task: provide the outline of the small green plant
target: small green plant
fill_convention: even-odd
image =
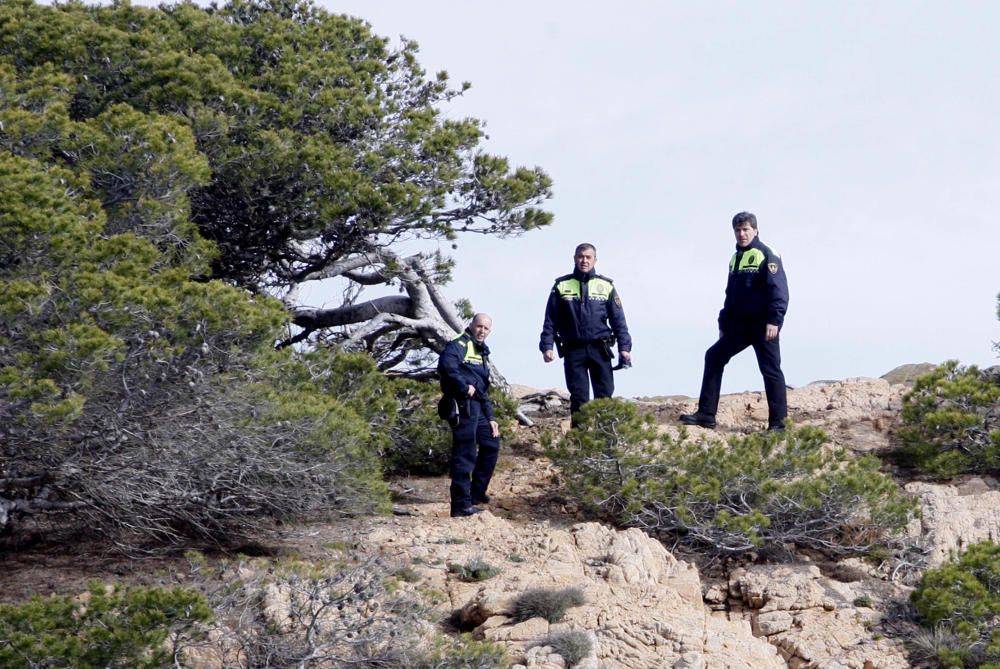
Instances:
[[[448,567],[449,572],[457,575],[462,580],[468,582],[477,582],[487,580],[498,574],[500,570],[486,561],[481,557],[475,557],[470,559],[464,565],[454,564],[449,564]]]
[[[446,544],[459,545],[467,543],[466,539],[459,537],[444,537],[439,543]]]
[[[964,658],[972,658],[972,653],[967,643],[963,641],[951,631],[943,628],[938,627],[933,629],[919,628],[907,638],[905,642],[911,663],[915,666],[930,667],[934,669],[963,669],[966,665]]]
[[[417,583],[420,579],[420,575],[412,567],[404,566],[397,569],[393,572],[393,576],[407,583]]]
[[[158,669],[169,666],[173,648],[197,636],[197,624],[211,620],[211,611],[201,594],[188,589],[130,588],[108,588],[96,581],[90,584],[87,597],[82,600],[64,596],[37,597],[21,605],[0,605],[0,667],[7,669],[29,669],[42,666],[63,669],[103,669],[107,667],[128,667],[138,669]]]
[[[344,540],[337,540],[322,544],[323,548],[343,552],[348,552],[354,548],[353,542]]]
[[[903,445],[894,456],[903,464],[913,466],[939,478],[947,478],[963,473],[997,473],[1000,469],[1000,378],[979,370],[976,366],[962,367],[955,361],[950,361],[916,380],[914,387],[904,398],[902,414],[903,426],[898,433]]]
[[[512,618],[519,623],[536,617],[541,617],[551,623],[559,622],[565,615],[568,609],[585,603],[585,598],[581,589],[574,587],[570,587],[556,590],[548,589],[532,589],[524,592],[517,596],[513,603]]]
[[[438,605],[448,601],[448,594],[438,589],[427,587],[420,587],[417,591],[421,598],[429,604],[432,605]]]
[[[853,604],[855,607],[872,608],[872,601],[869,596],[863,595],[854,599]]]
[[[593,649],[593,644],[591,638],[584,630],[572,630],[551,635],[537,645],[542,645],[551,647],[553,651],[562,657],[566,667],[572,667],[576,665],[589,655]]]
[[[515,552],[508,555],[507,559],[512,562],[519,563],[525,562],[526,558],[520,554]]]
[[[412,660],[404,666],[397,669],[504,669],[508,666],[506,652],[503,646],[489,641],[477,641],[467,634],[463,634],[457,643],[440,641],[438,649]]]
[[[911,600],[925,629],[923,635],[910,641],[926,650],[932,648],[944,667],[1000,667],[1000,546],[988,541],[970,545],[965,552],[952,561],[925,572],[918,586],[911,595]]]

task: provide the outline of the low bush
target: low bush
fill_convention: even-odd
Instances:
[[[487,641],[478,641],[464,634],[457,642],[438,641],[441,647],[431,652],[418,655],[407,663],[390,669],[504,669],[508,666],[506,650],[498,644]]]
[[[541,644],[552,648],[554,652],[561,656],[565,662],[565,667],[573,667],[589,655],[593,649],[593,644],[591,638],[586,632],[579,630],[573,630],[548,636]]]
[[[370,356],[358,353],[341,353],[324,349],[311,352],[305,358],[311,374],[303,381],[312,384],[320,391],[344,402],[367,422],[370,436],[370,448],[379,456],[384,472],[391,474],[441,475],[448,472],[451,440],[451,434],[447,424],[439,419],[436,412],[436,403],[440,394],[436,384],[384,376]]]
[[[475,557],[462,564],[448,564],[448,571],[457,575],[462,580],[468,582],[477,582],[487,580],[495,576],[500,573],[499,569],[486,561],[481,557]]]
[[[928,374],[918,378],[912,390],[904,397],[902,415],[903,426],[898,433],[903,445],[894,455],[901,464],[915,467],[939,478],[946,478],[965,473],[995,474],[1000,472],[1000,377],[980,370],[976,366],[962,367],[955,361],[949,361]]]
[[[926,632],[911,640],[911,645],[919,652],[930,656],[932,650],[940,667],[996,669],[1000,666],[1000,546],[991,542],[983,542],[969,546],[965,552],[950,562],[925,572],[918,586],[911,595],[911,600]]]
[[[578,588],[571,587],[557,590],[547,589],[532,589],[524,592],[517,596],[513,603],[512,618],[519,623],[536,617],[541,617],[551,623],[558,622],[563,619],[567,610],[572,607],[582,605],[586,601],[583,592]]]
[[[53,669],[104,669],[108,667],[127,667],[135,669],[166,669],[174,666],[173,655],[187,643],[203,635],[199,624],[210,620],[211,612],[204,598],[193,590],[148,588],[106,588],[102,583],[92,582],[86,597],[51,596],[16,605],[0,605],[0,667],[7,669],[34,669],[38,667]]]
[[[548,452],[561,471],[561,484],[591,512],[622,525],[639,527],[710,552],[736,554],[768,546],[792,545],[823,550],[832,555],[865,553],[887,544],[917,508],[892,479],[880,472],[881,461],[871,456],[855,457],[827,445],[827,435],[820,429],[808,427],[736,437],[725,443],[693,443],[683,429],[678,439],[657,432],[652,416],[640,414],[631,402],[603,398],[584,405],[577,419],[578,425]]]

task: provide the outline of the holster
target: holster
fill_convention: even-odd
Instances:
[[[615,342],[615,338],[612,336],[610,337],[606,337],[600,340],[602,344],[602,355],[606,360],[611,361],[614,357],[612,348]]]
[[[438,403],[438,414],[441,419],[446,421],[452,427],[456,427],[460,424],[461,418],[460,404],[458,400],[452,397],[443,394]],[[468,415],[468,410],[466,409],[466,418]]]

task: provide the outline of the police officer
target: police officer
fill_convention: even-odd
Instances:
[[[597,258],[596,249],[592,244],[582,243],[575,248],[573,273],[559,277],[555,281],[547,302],[539,347],[547,364],[555,358],[554,346],[563,359],[566,382],[571,398],[570,413],[574,417],[580,407],[590,399],[590,388],[592,384],[595,398],[611,397],[614,390],[611,347],[617,342],[620,362],[627,365],[631,362],[631,341],[621,301],[611,279],[595,273]]]
[[[488,356],[490,352],[484,341],[492,330],[492,320],[486,313],[477,313],[464,333],[445,346],[439,358],[438,371],[444,398],[454,400],[459,412],[452,421],[451,480],[450,492],[452,517],[470,516],[483,511],[474,505],[489,502],[487,491],[497,460],[500,446],[499,429],[488,394],[489,380]]]
[[[720,334],[719,340],[707,350],[697,413],[680,415],[681,423],[714,428],[724,368],[731,358],[749,346],[753,347],[763,379],[769,409],[768,430],[782,430],[787,411],[785,378],[780,367],[779,332],[782,326],[788,303],[787,281],[780,255],[759,240],[756,215],[741,211],[733,217],[732,224],[736,240],[736,251],[730,262],[724,305],[718,318]]]

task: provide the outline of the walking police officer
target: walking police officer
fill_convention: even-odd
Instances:
[[[557,277],[547,302],[539,347],[547,364],[555,358],[554,346],[563,359],[566,382],[571,398],[570,411],[574,417],[580,407],[590,399],[590,388],[592,384],[595,398],[611,397],[614,390],[612,364],[612,347],[617,340],[620,363],[630,365],[632,343],[620,298],[611,280],[594,272],[598,255],[593,244],[583,243],[576,247],[574,255],[574,273]]]
[[[787,413],[787,405],[785,379],[780,367],[779,332],[782,326],[788,303],[788,288],[781,256],[759,240],[756,215],[742,211],[733,217],[732,224],[736,241],[736,251],[730,262],[724,305],[719,316],[720,339],[707,350],[698,407],[696,413],[680,415],[681,423],[714,428],[724,368],[731,358],[749,346],[753,347],[763,379],[769,409],[768,430],[782,430]]]
[[[484,343],[492,328],[492,320],[486,313],[477,313],[464,333],[445,346],[439,358],[438,371],[444,402],[455,407],[449,422],[452,429],[452,444],[450,470],[451,479],[450,492],[452,517],[470,516],[483,511],[474,505],[489,502],[487,491],[498,457],[500,446],[499,429],[488,394],[490,373],[488,366],[489,348]]]

